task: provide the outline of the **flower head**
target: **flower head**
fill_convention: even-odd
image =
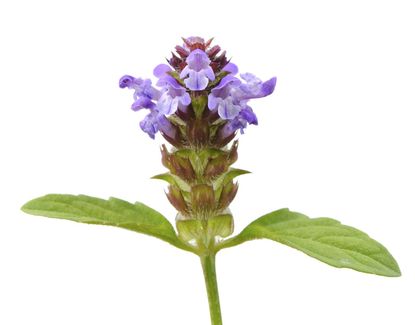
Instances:
[[[218,45],[211,46],[212,38],[207,41],[200,37],[193,36],[183,39],[183,45],[178,45],[167,64],[161,64],[155,67],[153,74],[158,79],[154,87],[150,79],[142,79],[126,75],[121,78],[119,84],[120,88],[134,89],[134,101],[131,108],[135,111],[146,109],[150,111],[140,123],[140,128],[153,139],[158,131],[171,143],[177,147],[200,146],[220,147],[232,140],[238,130],[243,133],[248,124],[258,125],[258,119],[248,102],[252,99],[268,96],[274,91],[276,83],[275,77],[264,82],[251,73],[243,73],[238,76],[238,67],[227,59],[226,54]]]

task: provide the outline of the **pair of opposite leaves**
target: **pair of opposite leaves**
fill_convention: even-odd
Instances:
[[[299,250],[323,262],[336,267],[353,269],[357,271],[391,277],[401,276],[398,264],[386,248],[366,234],[354,228],[343,225],[334,219],[326,218],[316,218],[312,219],[302,214],[285,209],[281,209],[263,216],[252,222],[240,234],[220,242],[215,248],[215,253],[222,249],[237,245],[249,240],[267,238]],[[23,211],[30,214],[75,221],[84,223],[115,226],[157,237],[181,249],[198,254],[194,247],[181,240],[177,235],[175,230],[169,221],[157,211],[141,203],[132,204],[123,200],[112,198],[105,200],[83,195],[76,196],[70,195],[51,194],[30,201],[22,207]]]

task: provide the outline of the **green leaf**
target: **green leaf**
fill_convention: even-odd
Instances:
[[[363,232],[354,228],[343,225],[338,221],[328,218],[321,218],[311,219],[302,214],[290,211],[286,209],[282,209],[270,213],[256,220],[246,227],[240,234],[221,243],[218,249],[234,246],[249,240],[265,238],[270,239],[297,249],[319,260],[335,267],[353,269],[357,271],[385,276],[395,277],[401,275],[398,264],[386,248]]]
[[[74,195],[51,194],[34,199],[26,203],[21,209],[25,212],[29,214],[61,219],[65,219],[83,223],[114,226],[123,228],[156,237],[184,250],[193,251],[190,247],[179,240],[173,227],[167,219],[158,212],[147,206],[138,202],[134,204],[115,198],[111,198],[107,200],[81,195],[76,196]]]

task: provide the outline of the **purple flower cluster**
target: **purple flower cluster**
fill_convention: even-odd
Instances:
[[[149,112],[140,123],[141,129],[154,139],[156,132],[161,132],[165,137],[174,138],[178,130],[173,122],[173,115],[184,117],[194,99],[201,96],[207,96],[207,111],[218,120],[223,120],[221,131],[223,137],[233,134],[238,130],[242,133],[248,124],[258,124],[257,117],[248,103],[250,99],[265,97],[271,94],[274,90],[276,82],[275,77],[264,82],[250,73],[240,74],[240,78],[236,77],[238,70],[237,66],[226,59],[225,52],[219,54],[220,46],[209,47],[212,40],[205,42],[201,37],[190,37],[184,40],[183,46],[177,46],[176,51],[179,56],[175,55],[169,60],[170,65],[160,64],[152,71],[158,80],[154,88],[150,79],[135,78],[126,74],[121,78],[119,84],[121,88],[134,89],[134,102],[131,107],[135,111],[148,108]]]

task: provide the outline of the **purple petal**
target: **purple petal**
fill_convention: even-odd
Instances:
[[[230,136],[238,130],[239,129],[243,134],[243,130],[246,126],[246,121],[245,124],[243,122],[236,118],[236,119],[230,121],[226,123],[222,129],[220,131],[220,137],[222,138],[226,138]]]
[[[177,97],[173,98],[169,95],[166,92],[160,99],[157,104],[157,108],[159,112],[165,115],[169,115],[173,114],[177,111],[179,98]]]
[[[119,83],[119,87],[122,88],[126,88],[126,87],[130,88],[134,82],[135,78],[129,75],[124,75],[124,76],[120,78]]]
[[[219,104],[220,98],[215,96],[214,94],[210,93],[208,96],[208,107],[210,110],[214,110],[217,106]]]
[[[276,83],[276,77],[272,78],[265,82],[261,82],[258,78],[251,74],[247,73],[240,76],[248,83],[241,84],[239,88],[241,92],[238,96],[240,100],[246,100],[256,98],[261,98],[270,95],[274,91]]]
[[[233,86],[239,86],[241,83],[241,81],[237,78],[231,75],[228,75],[224,77],[216,87],[211,90],[215,91],[213,90],[219,90],[231,84],[231,82]]]
[[[274,90],[276,85],[277,78],[275,77],[272,78],[262,84],[261,91],[261,92],[263,96],[267,96],[273,93]]]
[[[181,96],[180,95],[179,99],[182,105],[186,106],[190,104],[191,103],[191,99],[190,95],[186,92]]]
[[[154,68],[153,72],[154,76],[155,76],[159,78],[165,75],[167,72],[172,71],[172,68],[169,66],[165,64],[160,64]]]
[[[145,132],[153,139],[155,138],[155,134],[158,132],[158,113],[154,111],[153,111],[147,115],[140,123],[140,125],[141,129]]]
[[[156,85],[162,87],[169,86],[175,89],[176,90],[184,90],[185,88],[179,84],[177,80],[171,76],[169,75],[165,75],[161,78],[160,78]]]
[[[213,70],[209,65],[208,67],[203,70],[206,77],[213,81],[214,79],[215,81],[215,74]]]
[[[230,62],[224,66],[222,70],[225,71],[229,72],[232,75],[236,75],[238,72],[238,67],[234,64]]]
[[[150,98],[146,97],[140,97],[132,104],[131,108],[133,111],[137,111],[143,108],[146,108],[151,109],[155,107],[155,105],[151,100]]]
[[[241,78],[247,82],[250,83],[254,84],[258,84],[262,81],[253,74],[251,73],[242,73],[244,74],[240,74]]]
[[[180,74],[180,78],[183,79],[189,74],[189,70],[190,70],[189,66],[186,66],[181,72]]]
[[[135,91],[133,95],[134,99],[135,100],[136,100],[140,97],[144,96],[149,98],[152,99],[156,99],[160,96],[160,92],[152,86],[151,80],[149,79],[133,78],[132,82],[130,82],[130,81],[132,77],[128,76],[124,76],[120,81],[120,85],[121,83],[123,84],[123,88],[128,86],[129,89],[134,89]]]
[[[256,116],[251,107],[247,106],[246,107],[242,109],[239,115],[240,118],[244,120],[250,124],[258,125],[258,121]]]
[[[160,131],[172,138],[175,138],[177,130],[176,129],[165,116],[156,111],[153,111],[147,115],[140,123],[141,129],[145,132],[153,139],[155,138],[155,134]]]
[[[234,132],[239,129],[242,135],[244,132],[245,127],[246,129],[247,123],[244,119],[239,118],[235,118],[235,119],[231,121],[230,126],[234,131]]]
[[[158,100],[161,94],[161,92],[155,88],[153,87],[149,87],[145,89],[144,88],[143,95],[144,95],[154,100]]]
[[[189,78],[185,79],[185,83],[187,88],[191,90],[204,90],[207,86],[209,81],[207,77],[205,75],[203,71],[198,72],[190,69]]]
[[[238,116],[228,122],[220,131],[221,137],[225,138],[229,136],[238,130],[238,128],[242,135],[243,133],[244,135],[244,130],[247,126],[248,123],[257,125],[257,119],[254,113],[251,108],[248,106],[241,110],[241,111]]]
[[[218,106],[218,113],[221,118],[227,120],[231,120],[238,116],[239,112],[240,112],[241,108],[239,105],[235,105],[233,102],[231,97],[230,96],[226,98],[227,99],[221,101]]]
[[[158,124],[158,129],[165,134],[171,138],[175,138],[177,130],[167,118],[163,115],[159,115],[157,120]]]
[[[188,65],[190,69],[194,70],[199,71],[208,67],[210,63],[210,60],[207,54],[203,51],[199,49],[196,49],[191,52],[186,60],[186,62]]]

